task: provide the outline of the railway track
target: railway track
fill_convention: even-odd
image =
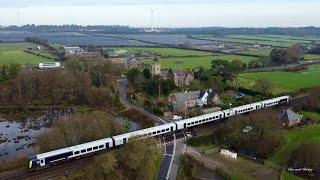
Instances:
[[[35,171],[29,171],[28,169],[24,169],[12,171],[0,174],[0,180],[22,180],[20,179],[29,180],[41,180],[53,178],[70,174],[84,168],[91,164],[95,162],[95,157],[93,156],[89,156],[91,157],[86,157],[79,159],[65,162],[65,163],[60,164],[49,167],[41,170]]]

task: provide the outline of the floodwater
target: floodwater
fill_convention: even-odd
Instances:
[[[32,155],[34,154],[32,145],[35,141],[38,136],[42,133],[50,130],[49,126],[56,120],[62,117],[66,117],[74,112],[71,108],[66,110],[49,110],[45,112],[45,115],[35,118],[31,117],[25,120],[21,121],[11,121],[0,118],[0,161],[5,160],[11,160],[19,157]],[[130,120],[129,132],[134,131],[139,129],[136,123]],[[116,117],[116,121],[123,126],[125,124],[125,120],[120,117]]]
[[[0,160],[9,160],[17,158],[23,156],[27,156],[33,154],[32,144],[33,144],[38,136],[42,133],[49,130],[48,126],[49,126],[57,119],[61,117],[65,117],[73,112],[72,108],[65,110],[47,110],[44,115],[36,118],[31,117],[22,121],[9,121],[4,119],[0,119]]]

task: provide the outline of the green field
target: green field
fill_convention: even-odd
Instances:
[[[225,37],[237,39],[241,39],[254,40],[271,41],[280,42],[284,42],[295,43],[308,44],[312,42],[309,40],[298,39],[282,38],[278,38],[262,36],[245,35],[227,35],[229,36],[225,36]]]
[[[305,54],[304,56],[305,60],[320,60],[320,55],[312,54]]]
[[[231,61],[236,60],[240,60],[243,62],[248,63],[252,60],[256,59],[255,57],[251,57],[235,55],[219,55],[217,56],[195,57],[189,57],[169,58],[161,58],[160,61],[162,70],[163,69],[170,69],[168,68],[177,69],[188,69],[195,68],[201,66],[205,68],[210,68],[212,60],[216,60],[218,59]],[[149,59],[144,61],[146,63],[151,65],[153,60]]]
[[[310,112],[302,111],[298,113],[304,115],[305,118],[310,118],[320,121],[320,114],[315,112]]]
[[[187,50],[172,48],[154,48],[136,47],[127,47],[125,48],[112,48],[110,49],[119,50],[127,50],[130,52],[145,52],[149,53],[152,52],[158,54],[164,54],[164,55],[180,57],[185,56],[209,56],[213,53],[209,52],[199,51],[191,50]]]
[[[50,46],[56,49],[58,49],[62,46],[64,45],[53,43],[55,44],[51,44]]]
[[[264,56],[269,56],[271,51],[272,50],[250,50],[248,51],[244,51],[239,53],[251,55]]]
[[[255,80],[263,78],[265,78],[271,81],[277,86],[289,89],[296,90],[303,88],[320,86],[320,71],[318,72],[312,70],[317,66],[312,66],[312,68],[311,69],[300,73],[284,72],[268,72],[248,73],[240,74],[240,77],[246,79],[251,80]]]
[[[261,40],[243,39],[239,39],[227,37],[219,37],[204,35],[194,35],[195,38],[197,38],[209,40],[213,40],[226,42],[235,43],[252,44],[266,45],[275,46],[288,47],[293,45],[297,43],[293,42],[287,42],[267,41]]]
[[[320,125],[314,125],[303,128],[296,128],[287,132],[283,133],[283,137],[285,141],[285,145],[272,156],[269,160],[270,161],[274,163],[279,165],[283,165],[286,164],[291,157],[292,153],[303,143],[310,142],[320,143]]]
[[[278,35],[260,35],[258,36],[265,37],[269,37],[279,39],[285,39],[304,40],[309,41],[307,40],[311,41],[313,40],[317,41],[320,41],[320,37],[316,37],[308,36],[304,37],[300,36],[294,36]]]
[[[23,42],[25,43],[0,43],[0,65],[3,64],[14,63],[18,63],[22,65],[27,64],[31,64],[35,65],[41,62],[48,62],[52,61],[52,60],[41,57],[24,52],[23,49],[25,49],[29,47],[35,47],[39,45],[31,43]],[[44,46],[41,46],[41,50],[36,50],[33,52],[45,55],[51,57],[50,54],[45,53],[45,51],[43,51]]]

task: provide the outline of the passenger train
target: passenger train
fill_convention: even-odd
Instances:
[[[32,156],[28,158],[29,169],[35,169],[40,167],[44,167],[58,162],[83,156],[88,155],[110,149],[125,144],[133,137],[152,137],[174,132],[189,128],[206,123],[223,119],[234,115],[241,114],[252,111],[281,104],[286,103],[292,100],[291,96],[282,96],[276,98],[254,103],[249,104],[220,111],[191,118],[161,125],[128,133],[115,136],[94,141],[65,148]]]

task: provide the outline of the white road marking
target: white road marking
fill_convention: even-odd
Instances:
[[[176,140],[175,134],[173,134],[174,138],[174,145],[173,143],[174,147],[173,148],[173,152],[171,160],[167,174],[166,179],[167,180],[169,179],[169,177],[171,170],[172,165],[175,154],[176,143],[175,139]]]

